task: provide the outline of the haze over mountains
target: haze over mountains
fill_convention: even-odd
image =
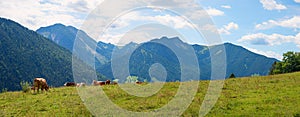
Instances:
[[[96,70],[100,73],[112,79],[119,77],[113,75],[111,66],[112,66],[111,62],[112,54],[116,55],[113,57],[120,57],[120,60],[125,57],[129,58],[129,67],[130,75],[138,76],[140,81],[141,80],[147,79],[147,81],[151,81],[151,77],[149,74],[149,70],[154,63],[159,63],[165,67],[167,74],[167,81],[175,81],[180,80],[181,71],[179,62],[177,57],[173,51],[169,49],[163,44],[171,44],[175,47],[180,50],[184,50],[184,46],[185,47],[191,46],[194,50],[199,64],[200,72],[200,79],[206,80],[210,79],[211,71],[211,55],[223,54],[226,53],[226,61],[227,65],[226,76],[227,78],[232,72],[236,77],[250,76],[254,74],[267,75],[273,63],[278,60],[254,53],[240,46],[229,43],[224,43],[225,51],[214,51],[217,53],[210,53],[210,50],[218,49],[221,45],[210,46],[196,45],[190,45],[181,41],[179,38],[175,37],[172,38],[168,37],[162,37],[159,39],[154,39],[151,41],[142,44],[130,43],[122,47],[119,47],[115,45],[102,42],[94,43],[89,43],[90,46],[96,46],[97,57],[96,62]],[[72,46],[70,46],[70,43],[74,43],[75,38],[77,29],[71,26],[65,26],[61,24],[57,24],[50,26],[41,28],[37,30],[38,33],[46,37],[64,47],[72,51]],[[87,37],[83,40],[93,40],[81,30],[78,31],[85,36],[81,37]],[[193,74],[193,68],[191,65],[190,68],[191,74]],[[123,64],[120,61],[119,64]],[[120,77],[126,77],[121,75]],[[190,55],[186,55],[187,57]]]

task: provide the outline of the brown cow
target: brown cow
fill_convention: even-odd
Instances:
[[[100,86],[107,84],[106,83],[105,81],[99,81],[93,80],[93,83],[91,83],[95,86],[101,85]]]
[[[112,85],[117,85],[118,84],[115,80],[114,82],[113,80]]]
[[[74,85],[74,88],[77,84],[74,82],[67,82],[63,85],[69,87],[69,86],[73,87]]]
[[[45,90],[48,91],[49,90],[49,86],[47,84],[46,80],[43,78],[35,78],[33,82],[33,87],[34,93],[36,88],[37,88],[37,91],[38,93],[40,88],[43,92]]]
[[[100,81],[99,84],[101,86],[105,85],[105,82],[104,81]]]
[[[138,81],[136,81],[136,84],[142,84],[144,82]]]
[[[106,80],[105,84],[107,85],[111,84],[111,81],[110,80]]]

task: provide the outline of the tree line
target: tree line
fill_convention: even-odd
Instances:
[[[270,71],[270,75],[286,73],[297,72],[295,71],[300,71],[300,52],[290,52],[292,51],[285,53],[283,54],[283,58],[281,62],[275,62],[272,66],[271,70]]]

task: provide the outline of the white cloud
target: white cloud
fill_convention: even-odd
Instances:
[[[300,3],[300,0],[294,0],[296,3]]]
[[[201,30],[210,31],[208,32],[217,33],[229,35],[232,33],[229,31],[236,30],[239,28],[238,24],[234,23],[235,22],[231,22],[226,25],[222,25],[224,26],[218,29],[214,26],[216,25],[207,24],[202,27],[201,26]]]
[[[287,9],[287,7],[281,4],[279,4],[274,0],[260,0],[260,4],[261,2],[262,4],[264,8],[264,9],[271,10],[282,10]]]
[[[300,28],[300,16],[294,16],[294,17],[287,19],[275,21],[276,20],[270,20],[266,22],[260,23],[262,24],[258,24],[254,27],[257,29],[261,30],[268,29],[273,27],[278,26],[286,28]]]
[[[112,2],[113,6],[107,5],[103,7],[109,7],[98,12],[98,11],[94,9],[99,5],[103,5],[103,0],[40,0],[22,0],[24,1],[16,0],[12,0],[8,1],[0,1],[0,17],[11,19],[30,29],[35,30],[41,27],[46,26],[52,25],[56,23],[61,23],[67,25],[71,25],[77,28],[80,28],[90,35],[92,37],[96,39],[99,35],[99,31],[95,30],[106,26],[111,20],[108,18],[113,18],[118,15],[113,13],[119,13],[118,10],[122,12],[128,10],[125,8],[130,8],[135,6],[149,4],[149,6],[161,6],[164,8],[171,8],[175,9],[180,8],[184,8],[179,13],[185,15],[190,19],[200,20],[199,16],[207,16],[204,9],[198,8],[199,5],[192,0],[188,0],[184,1],[180,0],[171,0],[167,2],[163,0],[149,0],[149,2],[141,2],[132,0],[126,1],[121,1],[116,3]],[[187,21],[183,20],[180,16],[165,15],[151,16],[142,16],[144,14],[137,14],[141,16],[135,16],[131,18],[135,21],[139,19],[143,19],[147,21],[156,21],[162,24],[167,24],[175,27],[176,28],[184,28],[190,25]],[[224,14],[223,12],[215,9],[209,9],[211,15],[216,16]],[[129,25],[127,21],[120,21],[113,26],[117,27],[121,27]],[[201,17],[201,22],[205,22],[210,17],[206,17],[207,19]],[[92,16],[97,16],[101,15],[105,18],[101,18]],[[195,17],[189,17],[188,13],[194,13],[190,15]],[[91,12],[94,10],[96,12]],[[87,17],[89,15],[92,17]]]
[[[229,31],[233,30],[237,30],[239,28],[238,24],[237,24],[233,22],[228,23],[230,24],[225,25],[221,28],[219,29],[219,33],[226,34],[228,35],[232,33]]]
[[[215,25],[208,24],[204,25],[202,28],[201,26],[201,30],[204,30],[209,31],[213,33],[219,33],[218,30]]]
[[[263,51],[251,48],[246,47],[244,47],[250,51],[254,52],[255,53],[263,55],[271,58],[275,58],[279,60],[282,60],[283,56],[280,54],[273,51]]]
[[[221,6],[222,8],[231,9],[231,6],[229,5],[223,5]]]
[[[153,21],[157,21],[162,24],[171,26],[175,26],[173,27],[177,29],[188,27],[191,27],[191,24],[189,23],[181,17],[179,16],[163,15],[161,16],[149,17],[145,17],[146,19],[144,20],[148,19]]]
[[[224,12],[220,10],[214,8],[208,7],[210,8],[206,9],[206,13],[207,11],[208,15],[213,16],[223,16],[224,14]]]
[[[295,43],[300,49],[300,33],[299,33],[295,36],[289,35],[285,36],[287,35],[276,34],[276,33],[269,35],[262,33],[255,33],[257,34],[252,34],[246,35],[242,37],[237,41],[240,42],[248,42],[255,45],[268,45],[272,46],[276,45],[280,45],[284,43],[291,43],[289,42]]]
[[[148,15],[143,14],[143,12],[131,12],[121,17],[115,21],[112,25],[119,26],[120,28],[128,26],[134,22],[136,23],[134,24],[138,24],[138,22],[143,22],[140,24],[152,23],[156,23],[173,27],[176,29],[180,29],[190,27],[192,27],[192,24],[185,20],[183,17],[175,15],[166,14],[162,14],[154,16]],[[114,27],[117,28],[119,27]]]
[[[128,30],[130,31],[116,31],[116,29],[112,28],[104,33],[101,37],[102,38],[98,38],[97,41],[108,42],[118,45],[122,45],[127,44],[130,42],[140,43],[148,41],[155,38],[161,38],[162,36],[173,37],[178,37],[184,41],[186,40],[184,37],[179,34],[179,33],[168,26],[166,26],[159,24],[144,24],[146,25],[141,25],[135,28],[131,29]]]
[[[107,32],[101,37],[103,38],[94,38],[99,41],[100,40],[106,42],[110,42],[119,45],[123,45],[130,42],[131,41],[138,43],[144,42],[144,40],[148,39],[150,39],[155,36],[147,36],[147,33],[154,35],[151,33],[155,33],[157,38],[163,35],[168,36],[173,36],[173,34],[169,34],[168,35],[169,31],[163,27],[156,26],[159,25],[166,26],[172,29],[173,26],[173,30],[188,29],[192,28],[192,24],[185,20],[183,17],[175,15],[165,14],[155,15],[157,16],[148,15],[143,12],[138,11],[134,11],[126,14],[120,17],[116,20],[107,28],[105,32]],[[132,33],[129,35],[125,35],[127,36],[123,37],[125,33],[130,33],[128,32]],[[119,41],[122,37],[125,38],[125,37],[129,39],[127,39]],[[135,27],[139,29],[140,30],[132,32],[132,30],[136,30]],[[140,37],[136,39],[130,37]],[[149,27],[151,27],[152,26],[156,27],[155,29]],[[148,26],[149,28],[145,28],[145,26],[147,27]],[[160,32],[159,34],[156,32]]]
[[[22,0],[24,1],[16,0],[12,0],[8,1],[1,1],[0,6],[0,17],[2,17],[14,20],[21,24],[30,29],[35,30],[42,26],[46,26],[51,25],[55,23],[62,23],[66,25],[72,25],[76,27],[79,27],[83,21],[85,16],[87,15],[89,11],[93,10],[101,1],[95,0],[63,0],[65,1],[57,0],[42,0],[38,1],[34,0]]]
[[[224,14],[224,12],[215,8],[207,7],[209,8],[199,10],[199,9],[192,12],[188,12],[186,15],[191,19],[198,19],[206,17],[208,17],[208,15],[211,16],[223,16]]]

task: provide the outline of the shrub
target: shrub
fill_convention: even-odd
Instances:
[[[25,93],[30,91],[31,87],[31,83],[29,82],[21,81],[20,84],[23,92]]]
[[[0,91],[3,93],[7,92],[9,90],[6,88],[4,88]]]
[[[228,77],[231,78],[236,78],[236,77],[233,73]]]
[[[125,83],[134,83],[138,81],[138,77],[136,76],[128,76],[126,79]]]
[[[261,75],[259,74],[252,74],[251,77],[259,77]]]
[[[300,71],[300,52],[288,52],[283,54],[283,58],[281,62],[274,62],[274,64],[273,64],[269,74],[271,75],[285,73],[289,73],[293,72]]]
[[[294,117],[300,117],[300,113],[296,113],[298,114],[294,114]]]

